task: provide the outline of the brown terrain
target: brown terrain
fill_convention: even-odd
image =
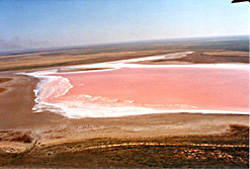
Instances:
[[[194,53],[190,54],[186,57],[177,59],[165,59],[150,61],[146,61],[140,62],[138,63],[145,64],[191,64],[189,63],[195,64],[199,64],[218,63],[249,63],[249,52],[229,51],[222,51],[204,50],[196,50]]]
[[[249,115],[225,114],[174,113],[141,115],[115,118],[94,118],[70,119],[48,111],[39,113],[33,113],[32,108],[35,104],[35,96],[33,91],[39,79],[17,74],[19,72],[47,69],[47,67],[94,63],[162,54],[190,50],[195,52],[183,58],[145,62],[144,64],[176,64],[211,63],[249,63],[248,51],[236,50],[228,50],[231,46],[220,46],[225,42],[220,42],[218,48],[211,49],[207,44],[197,47],[197,43],[192,42],[191,47],[179,42],[177,44],[180,48],[174,47],[170,43],[167,48],[163,48],[164,44],[150,44],[156,49],[148,48],[144,51],[140,45],[137,50],[131,47],[124,47],[124,51],[117,51],[115,47],[109,50],[103,49],[68,50],[22,54],[17,54],[0,56],[0,90],[6,90],[0,94],[0,167],[6,168],[19,167],[36,168],[49,167],[100,168],[98,167],[111,168],[125,167],[130,168],[146,168],[150,167],[161,168],[249,168]]]
[[[230,125],[230,129],[224,133],[219,134],[201,135],[170,136],[137,138],[130,137],[122,138],[115,138],[109,137],[77,140],[73,142],[49,143],[38,142],[32,140],[28,133],[13,132],[9,132],[11,142],[20,142],[23,144],[30,144],[25,147],[21,145],[15,148],[10,144],[4,145],[6,153],[0,155],[1,166],[10,167],[16,166],[21,167],[73,167],[106,167],[126,167],[130,168],[157,167],[163,168],[176,167],[192,168],[196,167],[203,168],[248,168],[249,142],[249,127],[242,125]],[[8,135],[1,131],[1,135]]]
[[[13,78],[0,78],[0,84],[6,82],[13,80]],[[5,92],[7,89],[8,88],[0,87],[0,93]]]
[[[6,55],[8,56],[1,56],[0,59],[1,60],[0,65],[0,71],[15,70],[19,70],[39,68],[54,67],[71,65],[88,64],[102,62],[112,61],[125,59],[142,57],[147,56],[158,55],[177,52],[176,51],[178,50],[165,50],[157,51],[159,50],[155,50],[151,51],[138,51],[114,52],[105,52],[94,54],[85,54],[83,51],[83,54],[79,54],[74,51],[68,51],[60,53],[55,53],[51,52],[47,53],[47,52],[43,53],[43,52],[28,54],[20,54],[12,56]]]

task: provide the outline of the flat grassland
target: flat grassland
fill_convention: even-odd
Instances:
[[[168,53],[171,51],[164,50],[162,51],[141,51],[121,52],[109,53],[87,54],[81,53],[77,54],[76,55],[74,51],[68,51],[64,52],[64,50],[61,54],[47,53],[24,54],[20,54],[13,56],[0,56],[0,71],[15,70],[22,70],[27,69],[42,68],[59,66],[74,65],[83,64],[87,64],[103,62],[132,58],[156,55]]]
[[[92,47],[53,50],[49,51],[35,51],[24,53],[0,54],[0,82],[1,88],[10,89],[0,94],[0,167],[72,167],[81,168],[97,167],[114,168],[121,167],[132,168],[145,167],[164,168],[245,168],[249,168],[249,115],[225,114],[202,114],[182,113],[156,114],[115,118],[97,118],[69,119],[60,115],[47,111],[40,113],[33,113],[32,108],[35,104],[35,96],[33,91],[39,80],[31,77],[15,74],[21,71],[29,71],[42,70],[54,67],[95,63],[171,53],[183,51],[193,51],[195,52],[183,58],[178,58],[141,62],[143,64],[174,64],[219,63],[249,63],[249,42],[248,37],[232,37],[228,38],[218,38],[186,40],[145,42],[126,44],[107,45]]]
[[[203,52],[204,55],[220,56],[225,56],[238,57],[236,56],[241,57],[249,57],[249,52],[237,51],[218,51],[216,52]]]

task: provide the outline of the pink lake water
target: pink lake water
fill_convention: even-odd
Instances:
[[[36,104],[33,108],[34,112],[50,111],[71,118],[102,117],[118,117],[132,115],[136,115],[158,113],[176,113],[180,112],[197,113],[218,113],[249,114],[249,64],[232,64],[172,65],[146,65],[136,64],[135,62],[147,60],[181,58],[193,52],[188,51],[170,54],[110,62],[61,68],[70,72],[65,73],[58,73],[58,69],[28,73],[26,75],[37,77],[41,80],[37,85],[34,91],[36,96]],[[104,68],[110,68],[105,70],[74,72],[83,68],[83,69]]]
[[[245,66],[242,67],[238,66],[233,68],[216,66],[189,66],[159,67],[155,67],[123,68],[105,71],[100,71],[52,74],[44,75],[53,78],[40,86],[42,90],[39,101],[46,104],[46,108],[71,118],[96,117],[116,117],[130,115],[134,115],[156,113],[188,112],[211,113],[242,113],[244,114],[249,112],[249,69]]]

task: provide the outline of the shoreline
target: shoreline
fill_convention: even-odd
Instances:
[[[212,141],[203,145],[200,140],[206,141],[210,138],[216,137],[230,130],[231,124],[249,126],[249,114],[244,115],[234,114],[211,114],[189,113],[163,113],[121,117],[105,118],[94,118],[70,119],[57,114],[46,111],[39,113],[33,113],[32,108],[35,104],[35,95],[33,90],[39,81],[39,79],[30,76],[14,74],[10,72],[0,72],[1,76],[6,77],[13,77],[13,80],[4,85],[10,89],[0,95],[0,140],[0,161],[4,167],[59,167],[76,164],[73,159],[77,159],[79,154],[85,157],[101,154],[104,159],[107,155],[102,153],[107,151],[110,154],[118,154],[126,150],[133,152],[147,152],[148,149],[157,149],[156,154],[161,150],[165,152],[172,151],[165,147],[169,147],[179,151],[173,155],[181,155],[187,151],[210,152],[215,154],[219,151],[224,153],[224,149],[231,152],[244,151],[248,152],[247,144],[238,143],[234,145],[230,141],[230,139],[235,139],[244,140],[248,138],[244,136],[227,135],[220,137],[219,144],[215,144],[222,147],[216,147]],[[47,161],[54,160],[55,157],[56,164],[52,165],[44,164],[43,161]],[[85,150],[84,147],[103,146],[108,145],[106,148],[98,147],[94,149]],[[192,140],[187,143],[187,139],[197,138],[197,145],[194,145]],[[244,159],[244,163],[235,161],[234,165],[246,166]],[[24,143],[26,135],[31,138],[31,142]],[[85,167],[91,167],[95,166],[95,162],[93,162]],[[112,147],[113,144],[121,144],[124,146]],[[125,153],[124,159],[132,160]],[[238,155],[232,155],[236,161]],[[221,142],[229,138],[228,142],[223,143]],[[114,158],[113,155],[104,160]],[[176,145],[172,143],[182,143],[184,144]],[[141,145],[132,145],[135,143],[141,143]],[[75,167],[81,167],[86,165],[83,164]],[[158,145],[158,143],[163,143],[167,145]],[[102,163],[97,167],[104,166]],[[218,161],[218,157],[212,157],[214,158]],[[151,158],[159,159],[156,156]],[[69,158],[73,160],[64,160]],[[168,141],[176,138],[176,140]],[[82,158],[77,161],[82,161]],[[133,167],[129,164],[128,167]],[[237,147],[238,145],[243,147]]]
[[[228,129],[230,124],[240,124],[249,125],[249,114],[244,115],[234,114],[211,114],[189,113],[166,113],[150,114],[134,116],[117,117],[109,118],[92,118],[70,119],[57,114],[46,111],[41,113],[33,113],[32,108],[35,104],[35,96],[33,92],[33,89],[36,85],[39,79],[27,77],[22,75],[18,75],[7,85],[12,89],[0,95],[0,116],[2,117],[0,120],[0,131],[6,130],[21,131],[32,131],[34,137],[38,139],[42,137],[47,138],[55,139],[58,137],[64,137],[68,135],[72,138],[80,135],[84,138],[107,137],[139,137],[143,136],[146,137],[153,136],[152,132],[156,132],[155,136],[164,135],[174,135],[172,134],[182,135],[195,133],[199,134],[220,133]],[[7,101],[12,98],[12,103]],[[72,134],[76,136],[71,136]]]
[[[50,81],[56,80],[60,80],[60,83],[63,82],[64,86],[68,86],[63,93],[59,94],[61,96],[65,95],[73,86],[70,82],[68,78],[60,76],[63,74],[72,74],[85,73],[83,72],[75,72],[74,67],[70,67],[73,72],[60,73],[57,69],[53,69],[45,71],[41,71],[29,73],[21,73],[23,74],[41,79],[34,91],[37,96],[36,100],[37,104],[33,110],[39,111],[46,110],[46,106],[52,108],[54,107],[53,111],[59,114],[61,114],[69,118],[77,119],[90,117],[91,118],[99,118],[102,116],[74,116],[76,115],[71,116],[66,113],[64,109],[63,105],[57,104],[53,104],[45,102],[39,102],[39,96],[36,94],[41,93],[39,90],[45,90],[38,87]],[[177,109],[169,108],[171,109],[157,110],[147,110],[147,112],[142,113],[142,111],[134,115],[136,115],[162,113],[179,113],[183,112],[188,113],[192,113],[215,114],[249,114],[248,109],[247,111],[220,109],[191,109],[193,108],[187,109]],[[228,64],[212,64],[202,65],[196,64],[198,65],[163,65],[169,68],[174,67],[180,68],[185,67],[204,68],[210,68],[215,69],[213,68],[224,69],[245,69],[248,65]],[[128,67],[131,68],[140,68],[142,65],[127,64],[127,59],[124,64],[123,60],[119,62],[119,66],[115,69],[101,70],[97,70],[85,71],[89,73],[93,73],[103,71],[110,71]],[[111,65],[115,66],[112,61],[107,63],[90,65],[84,65],[84,67],[98,66],[102,66],[106,67],[107,66],[112,67]],[[127,114],[104,116],[102,117],[121,117],[133,115],[133,114]],[[80,65],[75,67],[79,70]],[[46,98],[50,96],[49,92],[45,93],[49,94]],[[142,67],[147,69],[148,67]],[[158,66],[154,66],[154,67],[158,68]],[[164,66],[159,66],[162,67]],[[139,108],[141,107],[136,107]]]

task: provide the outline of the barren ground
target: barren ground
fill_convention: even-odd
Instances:
[[[97,118],[71,119],[49,112],[33,113],[32,108],[35,104],[33,91],[39,79],[15,74],[26,69],[31,69],[30,71],[45,69],[48,67],[94,63],[147,56],[179,51],[187,51],[183,44],[176,43],[180,48],[167,47],[168,49],[163,48],[161,44],[151,45],[154,50],[140,50],[120,51],[95,52],[91,49],[81,51],[73,50],[10,55],[0,56],[0,70],[5,72],[0,72],[1,81],[6,81],[0,84],[0,90],[6,90],[0,94],[0,167],[92,167],[129,167],[170,167],[185,168],[189,167],[196,168],[200,167],[207,168],[249,168],[249,115],[209,114],[176,113],[143,115],[117,118]],[[244,51],[236,51],[237,45],[232,52],[227,45],[221,49],[211,49],[211,44],[206,50],[207,44],[203,47],[192,47],[194,53],[184,58],[144,62],[144,64],[182,64],[205,63],[249,63],[249,58]],[[8,82],[5,78],[14,79]]]

